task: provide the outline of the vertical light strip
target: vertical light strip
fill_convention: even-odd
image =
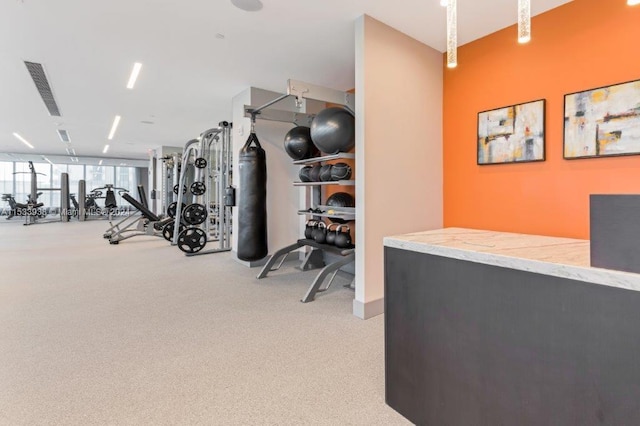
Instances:
[[[112,140],[118,127],[119,123],[121,119],[121,116],[117,115],[116,115],[113,122],[110,132],[108,136],[108,140]]]
[[[133,89],[140,72],[142,65],[141,63],[135,62],[127,84],[127,89]]]
[[[518,43],[528,43],[531,39],[531,13],[530,0],[518,0]]]
[[[455,68],[457,65],[457,0],[448,0],[447,5],[447,68]]]
[[[103,154],[107,153],[108,149],[109,149],[109,145],[107,145],[109,144],[105,145],[103,150]]]

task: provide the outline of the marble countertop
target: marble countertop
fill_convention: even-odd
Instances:
[[[584,240],[490,231],[458,228],[441,229],[384,238],[384,246],[463,260],[543,274],[636,291],[640,291],[640,274],[590,267],[590,244],[588,240]]]

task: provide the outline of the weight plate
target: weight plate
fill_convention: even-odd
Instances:
[[[171,221],[164,226],[162,230],[162,234],[165,239],[166,240],[170,242],[174,241],[173,240],[175,224],[175,221]],[[184,224],[180,224],[179,228],[179,232],[182,232],[185,228]]]
[[[205,247],[207,240],[205,231],[199,228],[188,228],[179,233],[178,238],[178,246],[180,250],[186,253],[195,253],[199,251]]]
[[[196,181],[198,182],[193,182],[190,187],[190,191],[191,191],[193,195],[199,196],[205,194],[206,190],[206,185],[202,182]]]
[[[204,205],[194,203],[186,206],[182,214],[183,219],[187,224],[194,225],[198,225],[203,223],[206,219],[208,212]]]
[[[178,195],[179,187],[179,186],[177,183],[173,188],[173,190],[174,194]],[[184,194],[186,194],[187,190],[187,189],[186,185],[183,185],[182,192]]]
[[[167,209],[167,215],[172,218],[176,218],[175,217],[177,210],[177,202],[173,202],[171,203],[170,203]]]
[[[207,160],[204,158],[196,158],[195,163],[194,163],[196,167],[201,169],[206,167],[207,165]]]

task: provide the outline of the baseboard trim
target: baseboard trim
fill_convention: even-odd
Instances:
[[[365,320],[380,315],[384,313],[384,297],[379,299],[373,300],[365,303],[358,300],[354,299],[353,304],[353,314],[357,317]]]

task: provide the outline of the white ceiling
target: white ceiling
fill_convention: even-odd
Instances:
[[[0,152],[51,154],[64,154],[66,146],[57,136],[56,128],[68,130],[77,156],[101,156],[114,115],[122,115],[122,121],[107,156],[145,159],[148,149],[164,145],[181,146],[203,130],[231,117],[231,97],[250,86],[283,92],[288,77],[343,90],[354,88],[354,19],[366,13],[441,51],[445,48],[445,11],[436,0],[263,0],[264,8],[259,12],[244,12],[234,7],[229,0],[1,0],[0,8]],[[463,44],[513,24],[516,20],[517,0],[458,0],[459,43]],[[63,117],[49,116],[24,65],[24,60],[42,63],[45,67]],[[568,2],[564,0],[531,0],[534,15]],[[143,62],[142,72],[134,90],[124,88],[135,61]],[[17,131],[36,147],[32,151],[11,135]]]

